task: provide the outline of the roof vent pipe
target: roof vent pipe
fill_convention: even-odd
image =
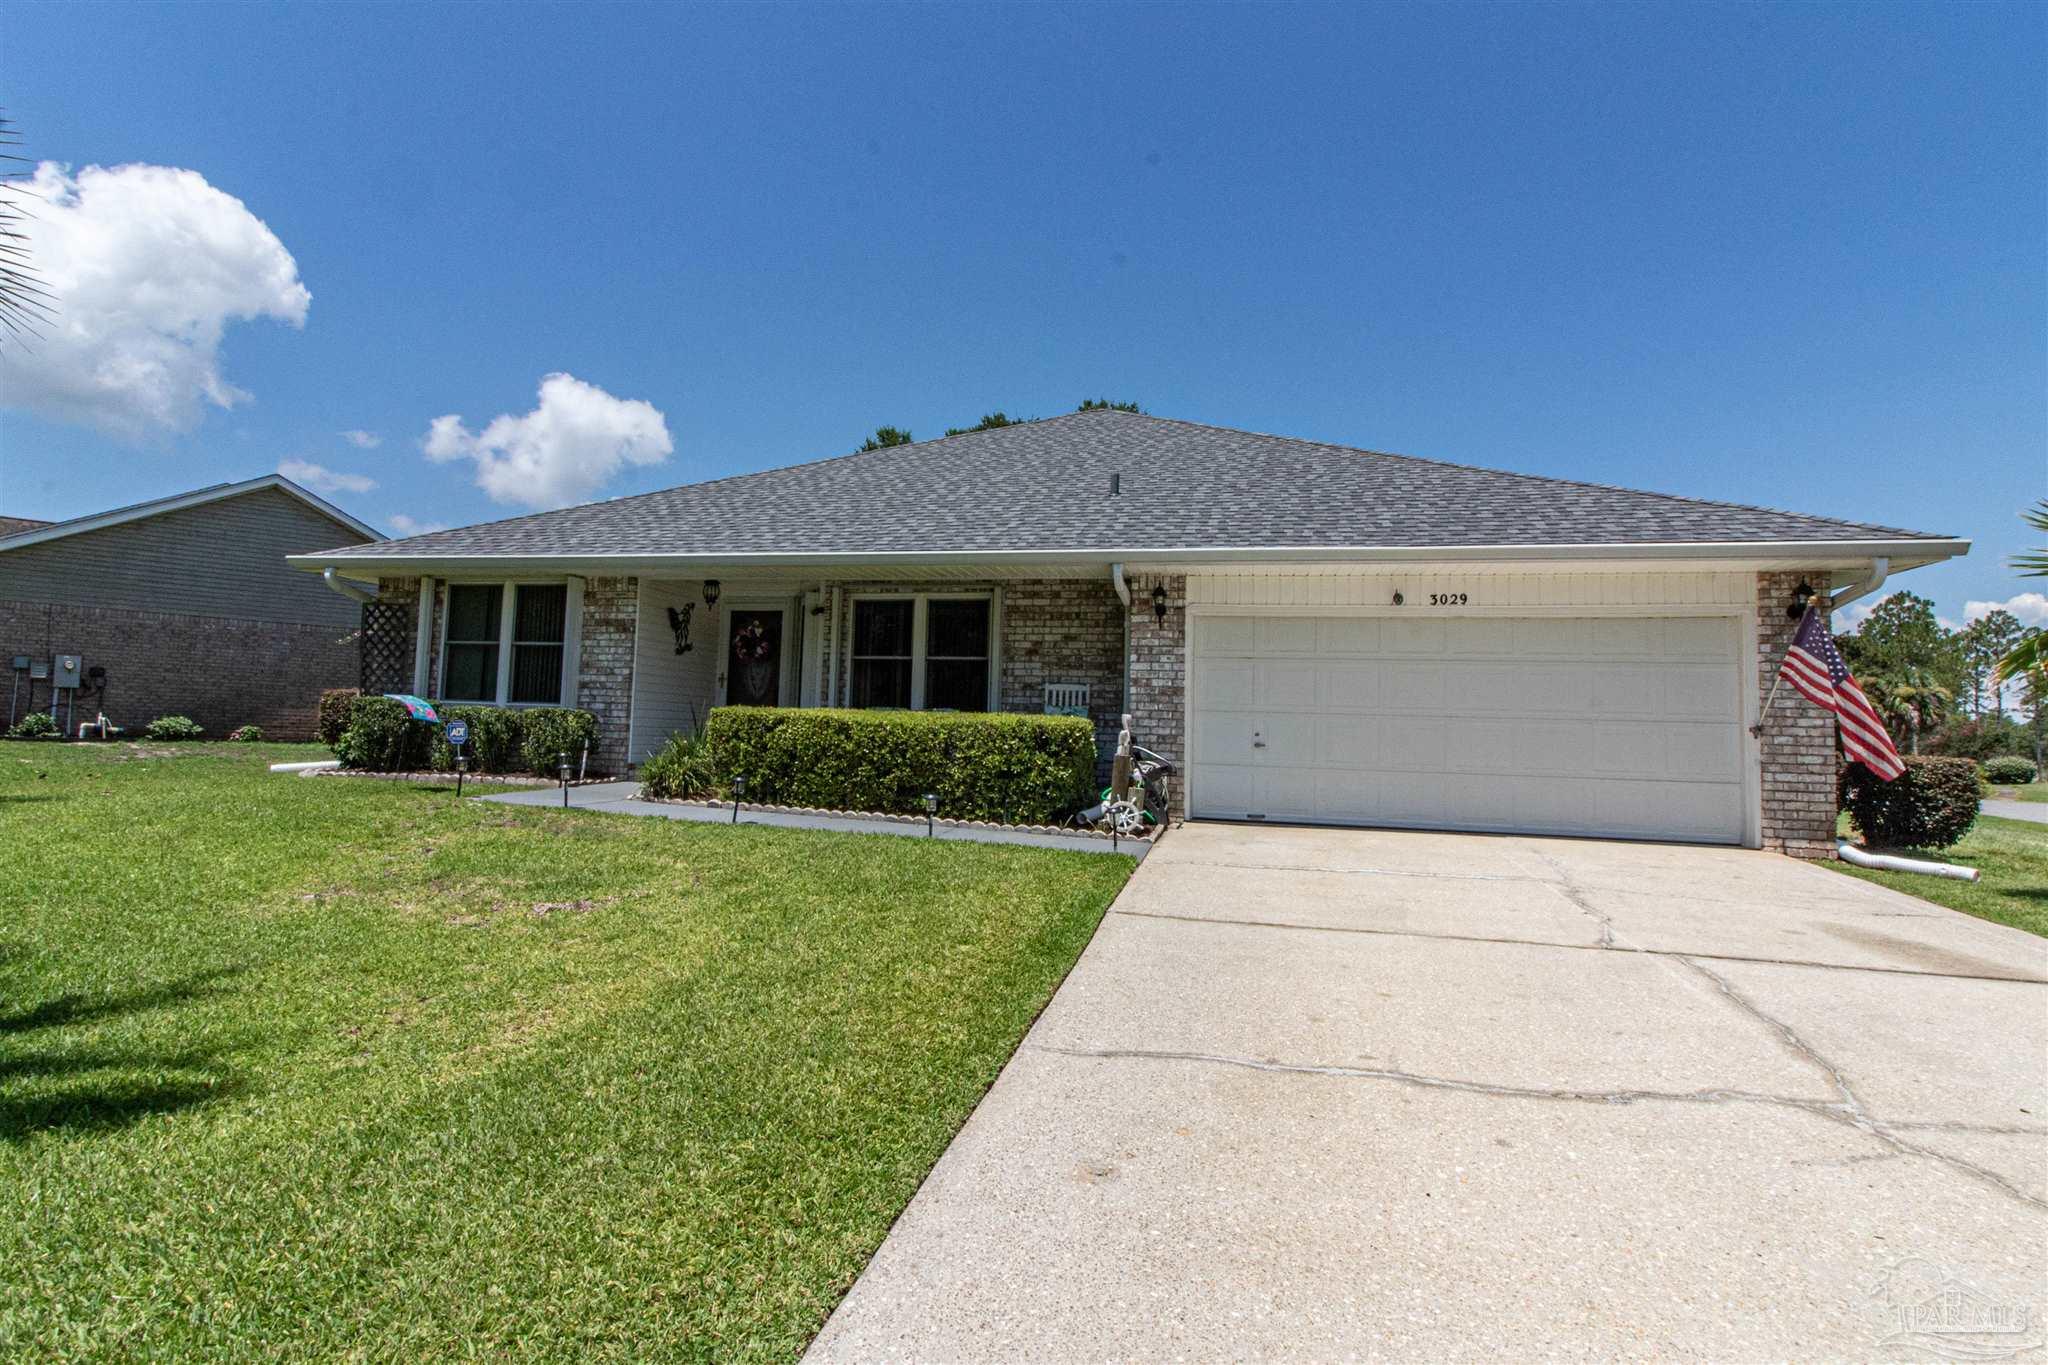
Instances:
[[[379,599],[376,592],[364,589],[338,576],[335,567],[329,566],[322,570],[322,580],[329,589],[340,595],[360,603],[371,603]]]
[[[1112,473],[1110,477],[1110,492],[1111,496],[1119,496],[1121,491],[1121,474],[1120,473]]]

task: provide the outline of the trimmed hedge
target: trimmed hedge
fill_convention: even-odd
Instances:
[[[1967,758],[1907,757],[1904,774],[1890,782],[1882,781],[1859,764],[1852,764],[1841,777],[1843,802],[1868,845],[1881,848],[1946,848],[1961,839],[1975,821],[1981,794],[1976,764]]]
[[[926,792],[939,795],[939,814],[952,818],[1047,824],[1060,823],[1093,800],[1096,747],[1092,723],[1081,717],[970,713],[714,707],[705,732],[716,782],[728,788],[735,777],[745,777],[747,801],[887,813],[921,813]]]
[[[1988,760],[1981,765],[1985,781],[2000,785],[2022,785],[2034,782],[2038,774],[2038,769],[2032,760],[2020,755],[2002,755]]]
[[[337,748],[343,733],[349,726],[352,703],[363,694],[356,688],[323,690],[320,697],[317,722],[317,738],[321,744],[331,749]]]
[[[181,715],[169,715],[150,721],[145,728],[145,733],[150,740],[169,741],[197,740],[204,736],[204,729],[188,717]]]
[[[470,771],[488,773],[531,773],[552,778],[557,772],[557,752],[567,749],[572,765],[579,763],[585,738],[595,745],[596,721],[591,712],[561,708],[504,709],[484,706],[436,703],[436,710],[443,720],[462,719],[470,724]],[[350,704],[348,725],[334,748],[344,768],[382,772],[455,771],[454,752],[444,739],[444,728],[413,720],[400,702],[379,696],[356,696]]]

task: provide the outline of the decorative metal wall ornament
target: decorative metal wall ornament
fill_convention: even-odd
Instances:
[[[668,618],[676,642],[675,653],[681,655],[690,652],[693,646],[689,638],[691,619],[695,603],[686,603],[679,609],[673,606],[668,608]]]

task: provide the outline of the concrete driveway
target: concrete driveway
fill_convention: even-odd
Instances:
[[[1196,824],[1172,833],[1141,867],[1070,977],[811,1349],[815,1360],[1633,1357],[1910,1357],[2039,1347],[2048,1301],[2048,942],[1773,854],[1672,845]],[[1902,1338],[1896,1308],[1929,1300],[1955,1281],[1949,1317]]]

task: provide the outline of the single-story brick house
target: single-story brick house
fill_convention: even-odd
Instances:
[[[379,532],[279,474],[217,485],[62,522],[0,517],[0,664],[8,665],[9,724],[27,711],[52,709],[67,731],[101,713],[131,732],[161,715],[186,714],[218,738],[240,725],[257,724],[271,738],[311,739],[321,690],[357,684],[360,608],[286,565],[285,557],[345,540],[377,540]],[[68,676],[64,661],[76,660],[78,689],[52,688]]]
[[[621,771],[722,703],[1021,710],[1083,705],[1106,741],[1128,711],[1144,744],[1182,760],[1174,802],[1187,816],[1666,838],[1832,854],[1835,760],[1832,718],[1786,689],[1752,734],[1801,591],[1861,593],[1891,574],[1967,552],[1967,541],[1886,527],[1463,466],[1116,411],[1091,411],[416,537],[295,557],[295,565],[364,583],[410,611],[416,634],[410,674],[389,681],[421,694],[513,704],[578,703],[599,715],[604,766]]]

